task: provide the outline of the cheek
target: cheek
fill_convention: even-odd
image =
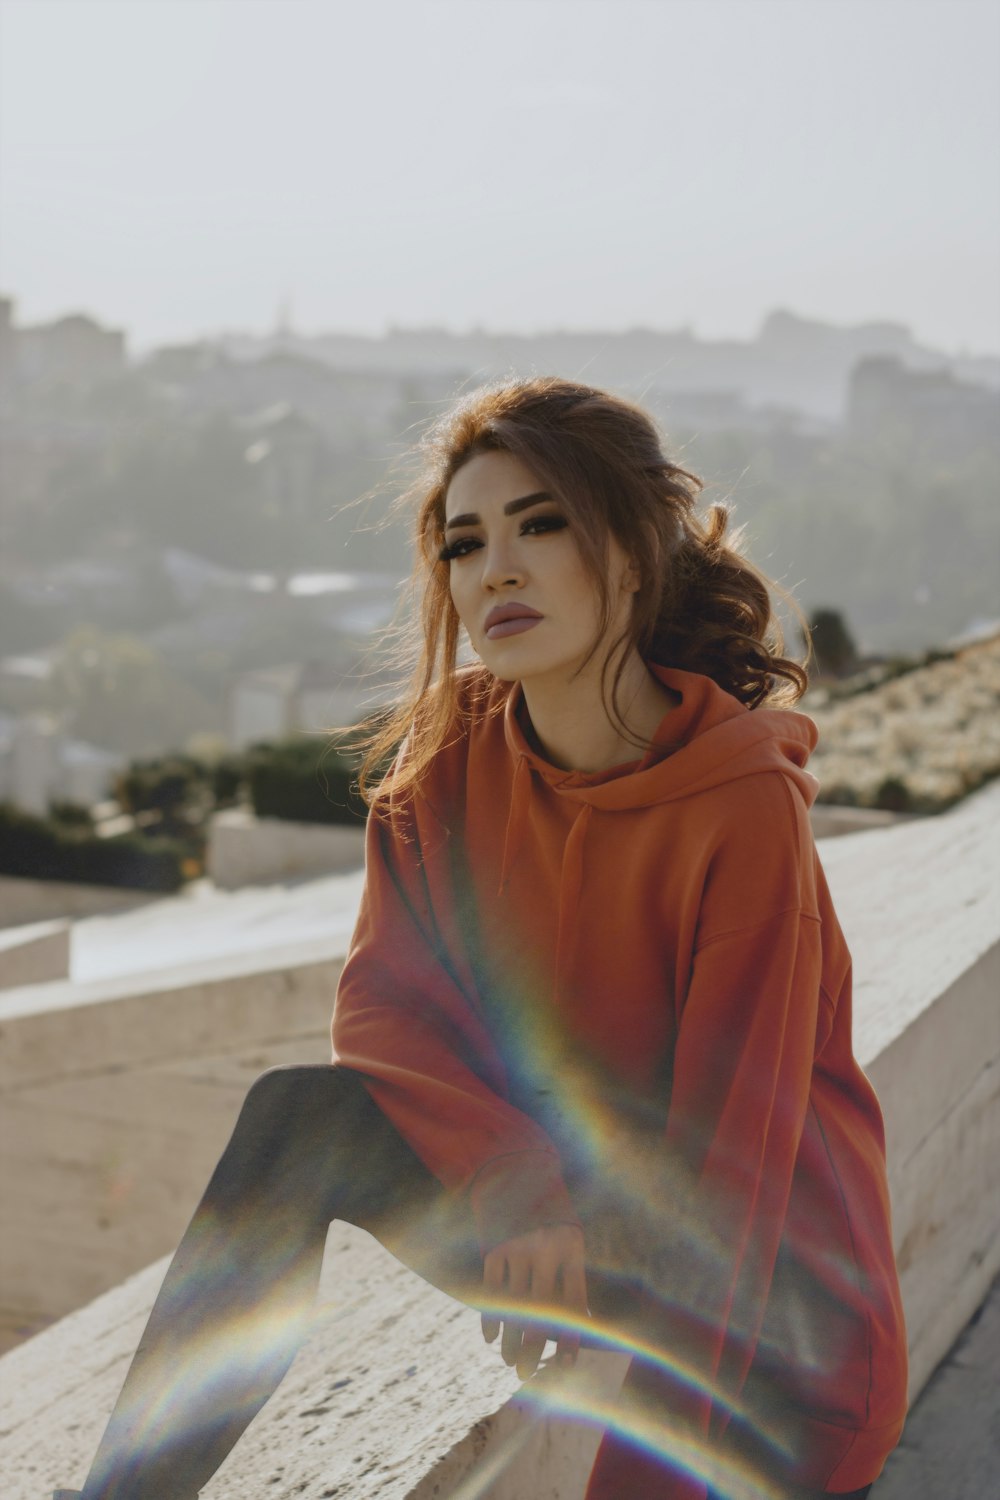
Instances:
[[[601,604],[599,592],[592,577],[586,568],[576,549],[568,564],[565,574],[565,587],[567,595],[572,598],[575,613],[589,621],[595,621],[600,617]]]
[[[467,600],[468,589],[466,588],[463,595],[462,579],[459,571],[452,567],[449,572],[448,585],[448,592],[454,609],[461,623],[466,624]]]

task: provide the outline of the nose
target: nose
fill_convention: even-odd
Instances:
[[[483,548],[482,585],[485,589],[493,590],[508,587],[521,587],[524,582],[524,572],[523,567],[506,542],[500,539],[494,539]]]

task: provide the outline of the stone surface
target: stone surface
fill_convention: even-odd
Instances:
[[[818,839],[842,836],[852,833],[890,827],[911,819],[912,815],[895,813],[879,809],[826,804],[818,802],[810,808],[810,820],[814,837]]]
[[[871,1500],[988,1500],[1000,1487],[1000,1281],[994,1283],[989,1297],[937,1370],[909,1415],[901,1442],[872,1491]]]
[[[976,961],[995,948],[1000,922],[1000,781],[996,781],[949,812],[930,818],[823,841],[819,847],[834,903],[854,957],[855,1048],[866,1067]]]
[[[302,822],[276,818],[259,818],[246,809],[238,808],[216,813],[210,821],[207,855],[207,870],[216,887],[227,890],[306,875],[324,874],[359,869],[364,865],[364,827]]]
[[[5,1220],[0,1246],[0,1349],[61,1316],[161,1255],[175,1244],[228,1137],[247,1087],[260,1072],[279,1063],[329,1061],[329,1013],[342,959],[328,957],[310,964],[308,952],[296,951],[297,967],[284,949],[276,969],[261,968],[259,956],[214,980],[206,979],[101,999],[91,995],[73,1007],[47,1004],[48,984],[15,993],[31,1001],[18,1012],[0,1010],[0,1195]],[[107,981],[107,989],[136,990],[136,982]]]
[[[895,1240],[910,1339],[911,1396],[918,1392],[985,1295],[1000,1266],[1000,1046],[1000,784],[995,782],[947,814],[879,831],[824,842],[820,849],[834,900],[855,960],[855,1050],[875,1085],[884,1109]]]
[[[70,925],[64,918],[0,930],[0,989],[16,987],[68,977],[70,965]]]
[[[557,1477],[569,1465],[575,1487],[589,1467],[599,1434],[576,1426],[555,1440],[552,1423],[512,1412],[507,1403],[520,1387],[518,1378],[482,1340],[477,1313],[422,1282],[361,1231],[337,1224],[330,1231],[314,1331],[278,1390],[202,1494],[204,1500],[247,1500],[247,1496],[350,1496],[352,1500],[430,1500],[434,1496],[459,1496],[465,1483],[468,1500],[553,1500],[576,1492]],[[43,1500],[56,1486],[81,1486],[166,1264],[164,1260],[5,1357],[0,1395],[0,1457],[6,1500]],[[572,1377],[557,1377],[583,1391],[613,1393],[622,1372],[620,1359],[591,1353]]]
[[[154,893],[123,888],[55,881],[37,880],[4,875],[0,877],[0,927],[8,927],[61,917],[80,917],[95,913],[128,910],[161,899]]]
[[[323,942],[340,946],[336,951],[344,953],[354,924],[363,885],[363,870],[350,873],[249,888],[234,892],[219,891],[206,879],[191,884],[175,897],[157,901],[141,910],[78,921],[73,927],[72,978],[77,985],[129,974],[155,973],[206,962]]]

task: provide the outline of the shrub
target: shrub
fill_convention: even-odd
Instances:
[[[283,818],[296,821],[354,825],[364,821],[367,810],[356,788],[357,765],[354,758],[334,743],[316,738],[303,737],[268,745],[254,746],[248,756],[248,782],[253,809],[258,816]]]
[[[817,669],[820,674],[841,678],[849,676],[857,670],[859,658],[855,642],[841,612],[832,608],[822,608],[813,612],[809,622],[810,635]]]
[[[176,817],[179,811],[190,803],[205,776],[204,768],[191,757],[176,755],[145,761],[135,760],[117,780],[116,795],[123,808],[134,815],[141,812],[156,811],[166,818]]]
[[[184,883],[184,847],[176,841],[162,838],[148,839],[132,834],[106,839],[29,815],[7,804],[0,804],[0,873],[27,878],[119,886],[173,893]]]
[[[232,806],[238,801],[241,789],[246,779],[247,765],[244,757],[236,754],[228,754],[219,758],[210,768],[209,775],[212,800],[216,807]]]
[[[876,792],[874,802],[875,807],[882,810],[900,813],[914,811],[914,800],[911,791],[905,780],[899,777],[890,775],[883,779]]]
[[[48,816],[51,821],[64,827],[89,830],[93,828],[93,815],[90,807],[70,801],[52,800],[48,806]]]

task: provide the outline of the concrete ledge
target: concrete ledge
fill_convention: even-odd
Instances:
[[[70,925],[64,919],[0,930],[0,989],[23,986],[68,977],[70,958]]]
[[[335,1224],[329,1235],[315,1328],[274,1399],[264,1408],[216,1477],[202,1491],[203,1500],[242,1500],[257,1496],[342,1495],[353,1500],[458,1500],[462,1485],[476,1476],[467,1496],[494,1500],[554,1500],[574,1493],[575,1475],[589,1469],[600,1432],[546,1415],[545,1407],[510,1405],[520,1383],[481,1338],[477,1314],[422,1282],[361,1231]],[[4,1357],[0,1405],[0,1448],[8,1500],[42,1500],[58,1485],[81,1485],[167,1263],[163,1259],[80,1312]],[[544,1371],[531,1388],[556,1405],[560,1388],[584,1409],[613,1396],[625,1368],[617,1357],[587,1354],[571,1376]]]
[[[258,818],[247,809],[229,809],[214,816],[210,823],[206,865],[210,878],[222,889],[235,889],[252,884],[266,884],[296,876],[338,873],[361,868],[364,863],[364,825],[345,826],[304,823],[275,818]]]
[[[810,809],[810,818],[813,834],[816,839],[835,837],[851,833],[891,827],[903,822],[914,821],[914,815],[893,813],[885,810],[817,803]]]
[[[162,898],[162,893],[141,891],[128,888],[31,879],[2,875],[0,879],[0,927],[4,928],[61,917],[70,918],[133,908]]]
[[[823,845],[822,856],[834,900],[853,953],[855,972],[855,1048],[878,1092],[885,1119],[894,1234],[910,1343],[911,1397],[915,1396],[984,1298],[1000,1267],[1000,1006],[1000,786],[994,783],[946,814],[890,829],[836,839]]]
[[[0,1194],[5,1222],[0,1242],[0,1350],[73,1310],[163,1253],[178,1240],[226,1139],[248,1085],[263,1069],[281,1062],[329,1061],[329,1017],[340,968],[342,941],[253,954],[213,966],[203,964],[138,984],[134,976],[77,986],[67,983],[37,985],[0,994]]]

